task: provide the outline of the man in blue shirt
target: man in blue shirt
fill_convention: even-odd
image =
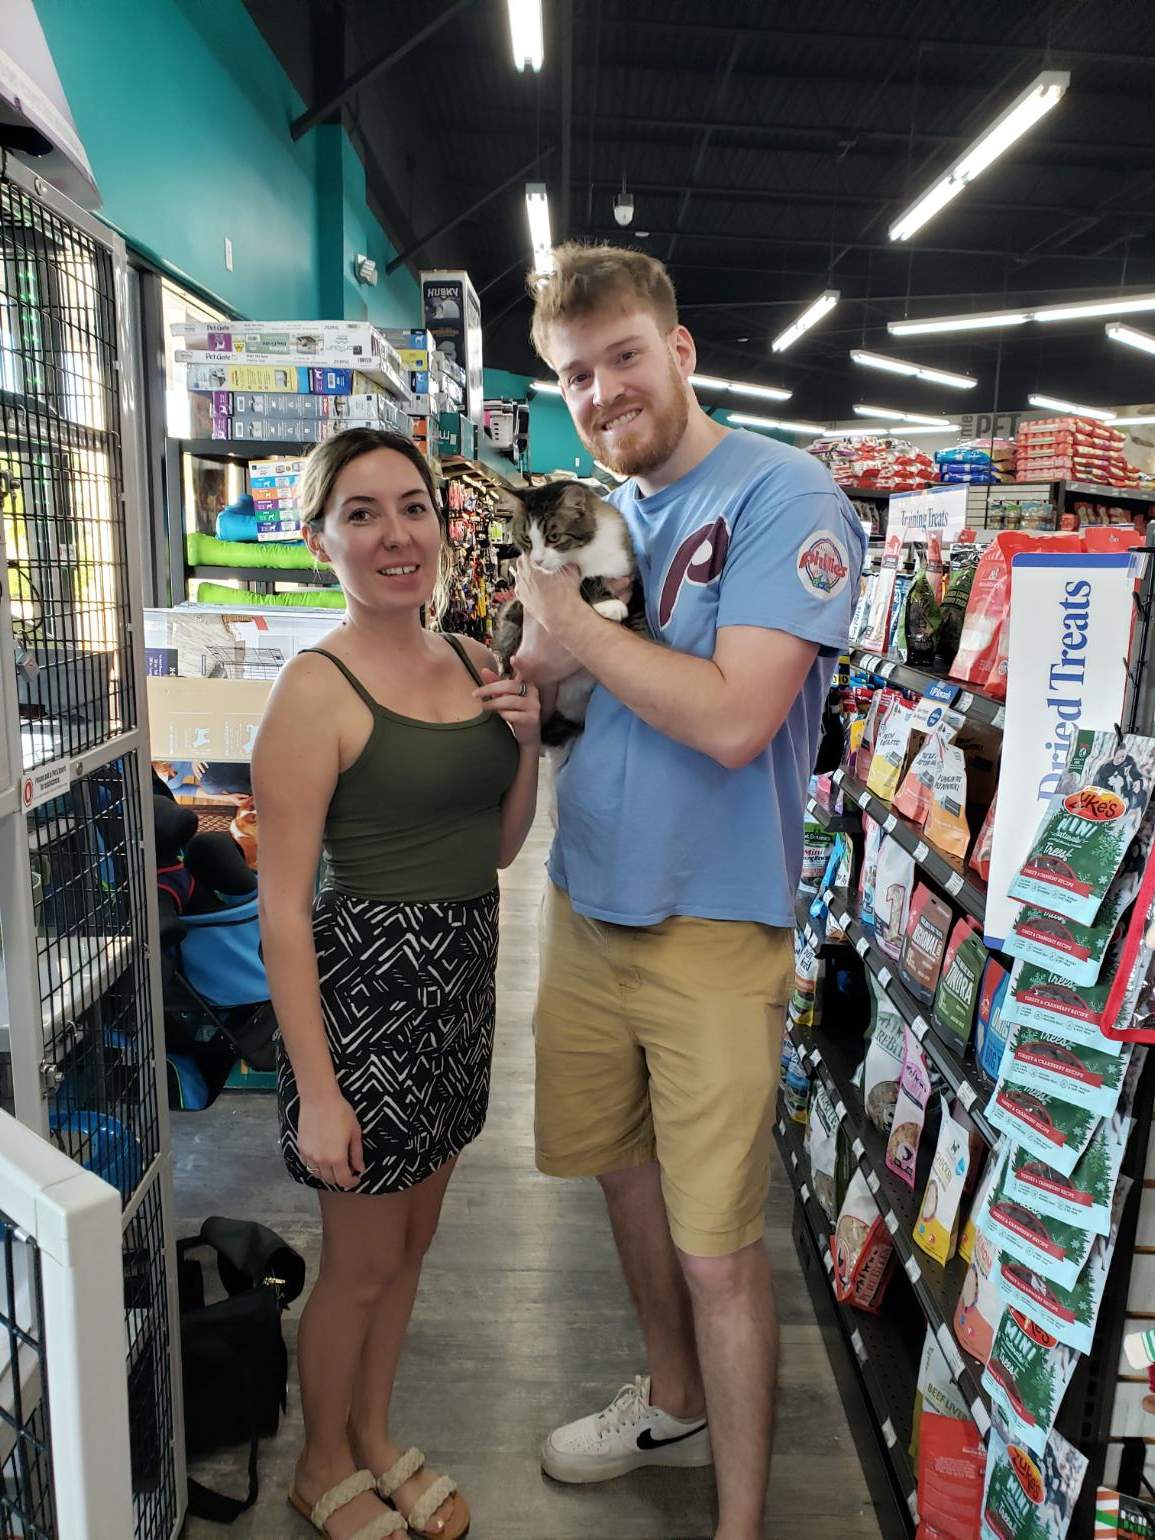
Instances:
[[[557,248],[553,273],[535,283],[534,343],[556,373],[577,430],[596,460],[630,479],[610,496],[631,529],[653,642],[604,619],[581,600],[575,569],[549,573],[523,559],[517,578],[528,626],[519,668],[545,684],[579,663],[597,678],[585,726],[557,780],[558,830],[549,865],[536,1028],[538,1166],[550,1175],[598,1176],[644,1335],[650,1372],[624,1387],[606,1409],[556,1430],[544,1441],[543,1468],[558,1480],[590,1483],[646,1465],[715,1465],[720,1505],[715,1540],[761,1537],[776,1397],[778,1333],[763,1231],[784,1008],[793,980],[793,903],[800,871],[804,803],[835,658],[846,644],[865,549],[861,525],[819,461],[781,443],[720,425],[702,411],[688,382],[697,358],[664,267],[643,253],[570,245]]]

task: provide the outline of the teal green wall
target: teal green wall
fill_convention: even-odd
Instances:
[[[36,9],[103,198],[102,215],[132,243],[177,270],[243,315],[261,319],[348,316],[398,325],[418,318],[417,283],[404,269],[386,280],[383,269],[393,250],[365,205],[363,167],[340,128],[319,128],[294,144],[288,125],[305,107],[240,0],[35,0]],[[374,290],[356,284],[349,263],[358,250],[378,261],[379,283]],[[233,271],[225,267],[225,236],[233,242]]]

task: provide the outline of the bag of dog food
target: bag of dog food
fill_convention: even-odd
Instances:
[[[990,1196],[984,1231],[994,1247],[1065,1290],[1072,1288],[1086,1262],[1095,1236],[1081,1225],[1042,1216],[1010,1196],[1007,1190],[1007,1177],[1004,1172],[1003,1180]]]
[[[1046,1218],[1079,1224],[1095,1235],[1109,1235],[1112,1205],[1134,1119],[1118,1114],[1114,1118],[1102,1120],[1072,1174],[1066,1177],[1028,1150],[1017,1147],[1013,1150],[1005,1185],[1008,1196]]]
[[[954,1255],[958,1234],[959,1214],[970,1161],[970,1141],[968,1129],[952,1117],[946,1098],[940,1099],[941,1118],[937,1145],[913,1234],[914,1243],[943,1266]]]
[[[938,718],[928,729],[925,739],[913,758],[893,803],[894,809],[920,828],[924,823],[931,805],[934,785],[941,767],[944,753],[962,719],[957,713],[946,713],[940,706]]]
[[[1077,988],[1058,976],[1034,964],[1018,961],[1012,973],[1008,995],[1003,1008],[1004,1022],[1042,1029],[1069,1043],[1090,1047],[1106,1053],[1118,1054],[1124,1045],[1103,1035],[1101,1024],[1120,957],[1120,948],[1112,945],[1096,984]]]
[[[1129,873],[1124,873],[1116,880],[1092,923],[1084,924],[1029,904],[1021,907],[1002,949],[1009,955],[1037,965],[1078,988],[1096,984],[1119,925],[1121,916],[1134,897],[1134,885]]]
[[[884,838],[880,846],[876,870],[874,901],[876,939],[881,949],[895,962],[900,958],[916,871],[914,858],[893,839]]]
[[[926,838],[937,850],[960,861],[965,860],[970,842],[970,832],[966,814],[967,796],[967,764],[963,749],[954,743],[944,746],[941,762],[935,780],[925,826]]]
[[[1074,789],[1060,790],[1052,799],[1026,860],[1011,885],[1009,895],[1087,925],[1093,922],[1143,821],[1155,779],[1155,740],[1147,737],[1078,730],[1060,788],[1075,783]]]
[[[926,567],[922,566],[916,575],[906,598],[904,622],[899,640],[901,657],[914,666],[933,666],[941,623],[941,614],[938,600],[932,588]]]
[[[972,1031],[988,955],[981,936],[972,920],[965,918],[955,922],[944,957],[943,968],[934,999],[933,1022],[943,1040],[961,1056],[964,1052]]]
[[[1102,1118],[1113,1115],[1120,1096],[1131,1051],[1130,1044],[1119,1055],[1068,1042],[1061,1037],[1036,1027],[1018,1023],[1010,1029],[1002,1067],[1003,1078],[1007,1083],[1052,1096],[1085,1108]]]
[[[796,1049],[792,1049],[786,1074],[783,1083],[783,1101],[788,1117],[793,1121],[803,1125],[807,1122],[810,1085],[810,1076],[803,1059]]]
[[[1014,1310],[1006,1310],[1002,1318],[982,1380],[1003,1423],[1015,1441],[1022,1444],[1038,1458],[1044,1454],[1048,1439],[1079,1356]]]
[[[877,1314],[894,1264],[894,1250],[891,1238],[862,1172],[858,1170],[852,1180],[841,1208],[830,1244],[834,1271],[834,1286],[837,1300],[872,1314]]]
[[[876,744],[889,713],[900,696],[897,691],[887,688],[874,691],[866,716],[865,723],[854,759],[854,775],[864,786],[869,776]]]
[[[969,1264],[973,1258],[978,1216],[983,1210],[993,1183],[996,1178],[1001,1151],[1001,1147],[987,1158],[976,1185],[969,1212],[960,1232],[957,1255]]]
[[[863,858],[858,887],[859,899],[859,917],[862,924],[873,927],[875,923],[875,894],[878,857],[883,835],[882,825],[865,813],[861,816],[864,837]]]
[[[919,1145],[931,1091],[931,1082],[926,1060],[919,1042],[909,1027],[904,1027],[904,1053],[898,1096],[887,1146],[886,1166],[913,1191]]]
[[[872,592],[870,612],[861,644],[866,650],[882,654],[887,648],[889,624],[897,572],[902,550],[902,537],[898,530],[887,535],[877,581]]]
[[[925,885],[917,885],[910,904],[900,963],[900,975],[913,994],[923,1003],[929,1005],[934,999],[952,920],[951,908]]]
[[[905,1044],[905,1025],[897,1010],[872,973],[867,974],[871,994],[872,1030],[864,1061],[862,1091],[866,1116],[882,1135],[889,1135],[898,1098]]]
[[[958,1417],[943,1416],[927,1408],[922,1422],[918,1455],[918,1483],[917,1502],[919,1517],[917,1540],[972,1540],[979,1534],[986,1458],[985,1443],[969,1414]]]
[[[969,1411],[932,1329],[928,1325],[916,1385],[916,1398],[911,1453],[916,1456],[919,1439],[919,1425],[922,1412],[927,1411],[946,1417],[969,1418]]]
[[[967,607],[980,556],[978,548],[974,544],[957,545],[952,549],[949,575],[940,608],[939,653],[945,667],[949,670],[957,653]]]
[[[1034,535],[1016,532],[1001,532],[991,541],[980,558],[969,596],[959,644],[951,669],[952,677],[972,684],[999,699],[1006,697],[1006,636],[1011,597],[1011,566],[1014,556],[1028,551],[1075,552],[1082,548],[1078,535]]]
[[[991,1079],[997,1079],[1006,1043],[1008,1028],[1002,1021],[1002,1011],[1009,984],[1009,976],[1006,970],[995,958],[988,958],[984,966],[976,1020],[976,1060]]]
[[[803,932],[796,930],[794,938],[795,960],[795,983],[788,1009],[790,1019],[798,1028],[812,1028],[818,1023],[819,995],[822,970],[822,962],[816,949]]]
[[[1068,1540],[1071,1520],[1089,1462],[1086,1457],[1054,1431],[1037,1462],[1023,1445],[1007,1442],[993,1426],[989,1436],[980,1540]]]
[[[820,1078],[816,1078],[812,1091],[807,1128],[804,1144],[810,1167],[812,1187],[816,1198],[832,1224],[839,1210],[836,1201],[836,1173],[838,1122],[833,1104]]]
[[[1070,1176],[1087,1147],[1099,1120],[1095,1114],[1050,1095],[1037,1093],[1008,1083],[1001,1076],[987,1107],[988,1122],[1009,1136],[1010,1141],[1023,1147],[1066,1176]]]

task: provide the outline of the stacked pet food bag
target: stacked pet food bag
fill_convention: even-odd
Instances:
[[[1016,442],[1016,472],[1018,481],[1075,481],[1117,488],[1138,487],[1143,479],[1141,471],[1127,461],[1124,449],[1126,435],[1118,429],[1084,416],[1024,420],[1019,426]]]
[[[949,485],[998,485],[1014,481],[1016,469],[1016,441],[1008,438],[989,438],[964,442],[935,452],[936,475],[939,482]]]
[[[877,437],[837,438],[817,438],[807,449],[826,464],[837,484],[844,488],[890,492],[922,489],[936,480],[935,462],[930,455],[907,440],[881,435]]]
[[[1155,739],[1081,730],[1010,893],[1022,905],[1001,953],[987,951],[979,923],[921,878],[909,829],[979,888],[989,874],[999,734],[953,708],[953,686],[911,698],[871,673],[844,672],[828,710],[813,797],[833,813],[858,805],[841,788],[868,789],[904,821],[904,844],[864,813],[861,840],[806,824],[802,892],[809,909],[796,937],[796,979],[782,1061],[786,1114],[802,1124],[812,1192],[828,1218],[834,1293],[846,1305],[877,1314],[897,1271],[894,1235],[822,1073],[811,1074],[800,1046],[834,1036],[854,1015],[853,988],[867,988],[870,1023],[855,1081],[862,1127],[873,1129],[869,1166],[910,1191],[911,1241],[935,1265],[965,1270],[949,1332],[927,1332],[919,1372],[912,1444],[924,1540],[1066,1540],[1089,1462],[1055,1428],[1065,1394],[1092,1342],[1131,1181],[1123,1173],[1147,1042],[1155,1041]],[[1090,530],[1066,536],[1001,532],[982,550],[962,541],[944,562],[930,549],[900,593],[896,563],[863,602],[856,622],[862,647],[926,666],[999,700],[1005,696],[1011,557],[1021,549],[1124,549],[1138,539],[1131,530]],[[851,950],[827,949],[845,935],[846,912],[887,960],[886,969],[853,971]],[[1155,1535],[1155,1507],[1103,1490],[1099,1513],[1141,1515]],[[938,1070],[943,1051],[967,1071],[956,1096]],[[893,975],[919,1007],[914,1026],[888,993]],[[990,1418],[959,1386],[960,1367],[989,1397]],[[822,995],[839,1002],[838,1019],[820,1031]],[[975,1125],[979,1109],[998,1140],[992,1150]]]

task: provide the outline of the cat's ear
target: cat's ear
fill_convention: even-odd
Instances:
[[[565,485],[558,499],[557,508],[574,514],[587,512],[591,506],[590,490],[581,483],[576,481],[572,481]]]

